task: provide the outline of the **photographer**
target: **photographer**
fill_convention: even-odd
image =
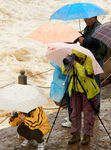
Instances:
[[[81,141],[81,145],[86,145],[90,143],[90,137],[93,136],[93,132],[95,113],[90,103],[91,102],[96,109],[97,100],[95,97],[99,92],[100,90],[94,78],[94,73],[92,65],[92,61],[90,57],[86,55],[75,50],[72,50],[72,55],[66,56],[68,57],[63,60],[63,64],[61,68],[63,74],[67,75],[68,73],[69,75],[69,81],[70,81],[68,89],[70,98],[70,105],[72,109],[72,112],[70,118],[72,124],[71,125],[71,131],[72,137],[69,141],[68,144],[74,144],[80,141],[81,140],[80,136],[81,124],[81,116],[82,110],[84,115],[84,119],[83,140]]]
[[[43,107],[39,107],[33,110],[28,113],[18,112],[13,113],[9,120],[9,124],[14,127],[18,126],[17,131],[19,135],[30,141],[31,140],[36,140],[38,144],[38,150],[44,150],[45,146],[44,148],[44,142],[43,144],[44,140],[43,139],[45,135],[49,132],[50,128],[48,120],[48,118],[45,113],[43,109]],[[24,146],[29,142],[27,140],[27,143],[25,139],[24,144],[25,145],[21,144]]]

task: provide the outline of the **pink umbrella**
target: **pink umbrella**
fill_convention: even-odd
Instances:
[[[45,43],[63,42],[72,42],[77,39],[77,38],[81,36],[81,34],[79,32],[63,23],[55,23],[57,24],[51,23],[46,23],[48,24],[44,24],[38,27],[37,29],[27,36],[27,37],[32,39],[38,41]]]
[[[48,44],[48,50],[46,54],[46,56],[49,60],[53,62],[60,67],[61,67],[62,63],[63,63],[63,59],[65,58],[68,53],[69,55],[72,54],[72,49],[76,50],[82,53],[83,53],[88,56],[92,59],[93,69],[94,69],[94,73],[97,74],[103,73],[103,70],[102,69],[96,60],[94,56],[91,52],[91,51],[83,47],[78,44],[74,44],[58,43],[52,43]]]

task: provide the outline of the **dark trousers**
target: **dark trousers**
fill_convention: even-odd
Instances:
[[[71,121],[70,118],[72,112],[72,108],[70,106],[70,98],[68,92],[67,93],[65,96],[65,100],[67,105],[68,111],[69,120]]]
[[[89,136],[93,136],[93,132],[95,117],[94,109],[92,107],[93,104],[93,107],[96,108],[97,103],[97,99],[95,99],[95,97],[89,100],[88,100],[86,95],[83,93],[76,92],[75,94],[77,95],[72,94],[70,105],[71,105],[72,110],[71,117],[70,115],[72,125],[71,126],[71,134],[73,134],[77,132],[78,132],[79,135],[81,132],[82,116],[81,117],[82,111],[84,115],[83,122],[84,124],[83,133],[89,135]],[[90,104],[90,100],[92,104],[92,105]]]
[[[35,140],[39,143],[42,143],[43,141],[42,137],[43,139],[43,133],[38,129],[32,130],[27,126],[23,123],[22,123],[18,126],[17,130],[18,134],[23,137],[27,139],[28,140]]]

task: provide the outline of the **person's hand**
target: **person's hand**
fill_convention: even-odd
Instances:
[[[73,65],[77,64],[76,63],[76,61],[74,59]]]
[[[84,40],[84,37],[79,37],[78,39],[80,44],[82,44]]]
[[[19,116],[19,118],[23,121],[24,121],[26,117],[22,112]]]
[[[8,113],[7,112],[7,117],[11,118],[10,119],[10,121],[13,121],[14,120],[12,116],[12,112]]]
[[[69,54],[67,54],[65,58],[68,58]]]

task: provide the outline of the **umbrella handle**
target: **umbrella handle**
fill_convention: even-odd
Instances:
[[[81,23],[79,18],[79,27],[81,33]]]

